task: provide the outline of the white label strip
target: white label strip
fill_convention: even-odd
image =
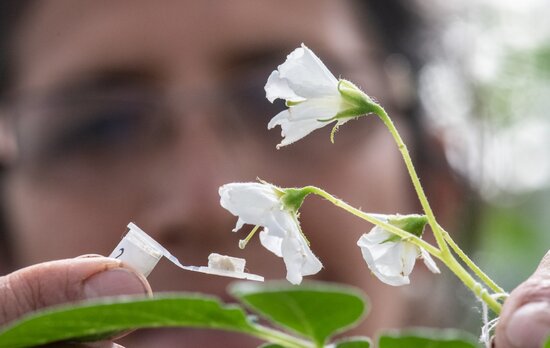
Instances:
[[[162,256],[166,257],[170,261],[177,266],[185,270],[215,275],[258,281],[264,281],[264,277],[254,274],[211,267],[199,266],[185,266],[165,248],[137,226],[133,223],[128,224],[129,231],[119,243],[108,257],[119,259],[131,265],[147,277],[154,268]],[[243,269],[245,260],[231,257],[225,256],[229,260],[242,264]]]

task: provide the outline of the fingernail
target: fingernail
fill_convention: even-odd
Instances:
[[[103,257],[102,255],[96,254],[83,254],[85,255],[81,255],[76,257],[77,259],[84,258],[94,258]]]
[[[524,305],[514,312],[507,325],[506,334],[510,343],[517,347],[523,347],[527,348],[534,347],[541,347],[550,333],[550,303],[546,302],[533,302]]]
[[[84,292],[85,298],[95,298],[100,297],[133,294],[150,294],[150,288],[144,277],[136,273],[124,268],[116,268],[97,273],[85,280],[84,285]]]
[[[124,348],[123,346],[112,342],[108,342],[104,341],[105,342],[97,342],[89,343],[84,347],[97,348]]]

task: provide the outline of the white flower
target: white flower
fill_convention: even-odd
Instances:
[[[428,269],[434,273],[440,273],[439,269],[427,251],[409,242],[403,240],[399,237],[383,229],[382,227],[376,226],[369,233],[362,235],[357,244],[361,249],[364,258],[368,266],[375,276],[385,283],[390,285],[397,286],[405,285],[410,283],[409,276],[412,271],[418,257],[422,258]]]
[[[221,198],[219,203],[239,219],[233,231],[237,231],[245,224],[257,225],[265,227],[260,234],[260,240],[263,246],[284,260],[287,270],[287,280],[294,284],[300,284],[303,276],[315,274],[321,270],[322,264],[312,252],[300,229],[296,213],[284,205],[281,199],[285,192],[275,186],[264,183],[230,183],[220,187],[219,192]]]
[[[278,98],[286,100],[288,109],[284,110],[271,119],[268,125],[268,130],[278,125],[281,126],[283,139],[277,148],[288,145],[304,137],[313,131],[336,120],[338,126],[353,118],[372,111],[373,101],[349,81],[337,79],[311,50],[303,44],[288,55],[286,61],[271,73],[265,86],[266,96],[271,103]]]

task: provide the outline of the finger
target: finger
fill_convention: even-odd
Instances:
[[[128,294],[151,294],[151,289],[144,276],[140,274],[119,260],[103,257],[89,257],[54,261],[35,265],[22,269],[0,278],[0,326],[27,313],[48,306],[98,297]]]
[[[544,257],[537,269],[531,277],[514,290],[504,304],[496,331],[495,338],[495,344],[496,348],[514,348],[519,347],[526,348],[535,347],[540,348],[550,334],[550,250]]]

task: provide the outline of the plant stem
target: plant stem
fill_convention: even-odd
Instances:
[[[413,164],[408,150],[390,117],[382,107],[376,104],[376,113],[388,129],[395,141],[402,156],[416,192],[422,207],[425,213],[438,245],[441,250],[442,254],[448,254],[449,250],[442,233],[437,223],[433,212],[430,206],[419,179]]]
[[[501,309],[501,304],[492,297],[490,295],[483,286],[478,283],[462,266],[454,257],[449,249],[449,245],[473,272],[493,290],[498,293],[504,293],[504,290],[495,283],[476,265],[469,259],[452,239],[447,232],[445,232],[437,222],[435,216],[422,187],[408,150],[393,122],[386,112],[381,106],[376,105],[376,113],[388,129],[395,141],[402,156],[418,197],[440,249],[441,260],[456,274],[458,278],[490,307],[495,313],[499,314]]]
[[[446,231],[440,227],[443,233],[445,240],[451,248],[459,257],[476,275],[481,280],[490,288],[496,293],[505,294],[507,292],[497,284],[485,273],[470,259],[454,241]]]
[[[485,287],[478,283],[460,264],[450,253],[442,256],[442,260],[447,266],[475,295],[483,300],[494,313],[500,315],[502,305],[494,298],[488,292]]]
[[[424,249],[434,256],[441,260],[476,296],[481,298],[486,303],[490,309],[498,315],[500,313],[502,305],[494,298],[489,293],[484,286],[478,283],[464,268],[455,258],[451,252],[443,253],[439,249],[410,233],[400,229],[381,220],[372,215],[353,207],[323,190],[314,186],[308,186],[301,188],[309,193],[323,197],[336,206],[341,208],[350,213],[373,224],[381,227],[390,232],[395,234]],[[491,289],[498,293],[506,293],[497,285],[476,266],[460,249],[449,236],[450,243],[454,250],[460,250],[457,254],[462,257],[462,255],[469,260],[468,265],[485,283],[489,280]],[[448,236],[446,232],[438,226],[443,236]],[[447,243],[444,239],[443,243]]]
[[[393,233],[426,250],[431,254],[441,260],[474,294],[482,299],[496,314],[500,314],[501,308],[501,304],[489,294],[487,290],[473,278],[455,258],[450,252],[444,254],[438,249],[430,244],[419,238],[390,224],[384,222],[371,215],[353,207],[323,190],[313,186],[307,186],[301,188],[326,199],[333,204],[341,208],[354,215]],[[456,245],[453,241],[451,245]],[[498,291],[499,294],[504,291]]]
[[[333,204],[356,216],[373,224],[381,227],[390,232],[395,234],[404,239],[424,249],[437,258],[441,258],[441,254],[440,250],[418,237],[410,233],[398,228],[356,208],[333,196],[329,193],[321,189],[314,186],[305,186],[307,187],[301,188],[326,199]]]
[[[304,340],[294,336],[289,335],[283,332],[276,330],[260,325],[254,325],[255,330],[252,335],[259,338],[271,343],[275,343],[284,347],[289,348],[311,348],[316,346],[312,342]]]

